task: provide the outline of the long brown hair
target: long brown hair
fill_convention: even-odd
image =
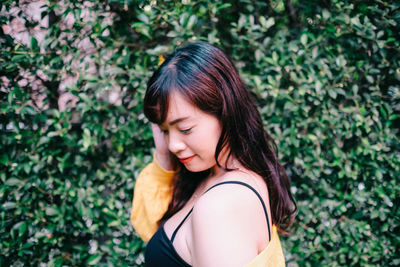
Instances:
[[[290,225],[297,211],[297,207],[290,191],[290,181],[284,169],[278,161],[276,153],[277,149],[273,140],[264,129],[261,117],[249,91],[240,77],[236,68],[226,54],[216,46],[203,42],[196,42],[175,50],[154,73],[149,81],[144,100],[144,113],[151,122],[161,124],[165,121],[168,108],[168,99],[171,92],[175,90],[185,96],[187,100],[203,111],[216,117],[221,122],[222,130],[216,149],[215,158],[219,167],[226,169],[226,166],[221,166],[217,159],[223,147],[229,147],[229,154],[228,159],[233,155],[244,167],[262,176],[268,187],[271,207],[272,223],[276,225],[280,231],[286,230]],[[166,220],[182,208],[190,198],[199,184],[210,173],[207,171],[196,173],[188,171],[182,163],[177,163],[179,171],[176,177],[172,200],[167,211],[161,220]]]

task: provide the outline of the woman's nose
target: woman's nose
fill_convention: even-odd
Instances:
[[[168,137],[168,149],[174,154],[176,154],[184,150],[186,146],[185,144],[176,134],[170,133]]]

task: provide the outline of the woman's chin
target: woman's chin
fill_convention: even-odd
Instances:
[[[213,166],[212,165],[210,166],[206,165],[208,166],[202,166],[191,164],[186,164],[184,165],[185,167],[188,171],[198,173],[212,170]]]
[[[190,166],[186,166],[185,164],[185,168],[191,172],[202,172],[208,170],[208,168],[202,168]]]

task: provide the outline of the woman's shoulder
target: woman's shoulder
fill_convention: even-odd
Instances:
[[[221,177],[215,184],[224,183],[216,186],[202,194],[196,202],[193,209],[193,213],[191,221],[193,232],[193,239],[196,244],[206,237],[207,247],[211,244],[218,244],[222,246],[232,245],[232,252],[236,249],[239,251],[244,250],[249,251],[245,254],[252,256],[248,259],[254,258],[266,245],[268,241],[265,213],[258,197],[254,192],[245,186],[242,186],[241,183],[248,184],[253,188],[261,195],[264,190],[260,189],[257,180],[249,176],[231,173],[229,176]],[[213,250],[218,250],[220,246],[216,246]],[[232,181],[239,183],[229,183]],[[240,250],[238,247],[240,243]]]
[[[257,192],[259,194],[265,204],[269,204],[268,197],[268,190],[265,182],[260,176],[250,173],[238,171],[231,171],[219,177],[207,185],[205,192],[200,196],[195,206],[201,207],[210,205],[216,208],[219,206],[227,208],[232,206],[243,205],[251,206],[257,203],[256,207],[258,207],[260,201],[257,196]]]
[[[269,201],[268,190],[267,185],[263,178],[259,175],[253,172],[237,170],[235,170],[228,172],[224,173],[221,177],[213,183],[214,185],[222,183],[221,185],[227,183],[234,182],[238,182],[239,186],[234,184],[233,185],[239,189],[237,190],[244,191],[250,191],[248,187],[242,186],[241,185],[245,184],[253,188],[262,198],[264,202],[268,203]],[[223,191],[225,190],[220,190]]]
[[[249,172],[235,171],[231,171],[219,177],[212,182],[208,184],[205,191],[196,202],[194,209],[194,213],[204,213],[203,216],[210,216],[213,212],[216,214],[222,210],[227,217],[232,212],[232,217],[244,215],[239,212],[247,213],[254,213],[259,214],[262,210],[262,206],[260,203],[260,198],[269,211],[269,202],[267,185],[261,177],[255,174]]]

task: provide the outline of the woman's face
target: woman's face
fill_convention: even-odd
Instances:
[[[183,95],[178,92],[172,92],[169,97],[169,107],[166,119],[159,127],[163,132],[166,143],[169,149],[185,166],[189,171],[198,172],[216,167],[215,154],[216,147],[221,134],[221,127],[217,118],[202,111],[185,99]]]

